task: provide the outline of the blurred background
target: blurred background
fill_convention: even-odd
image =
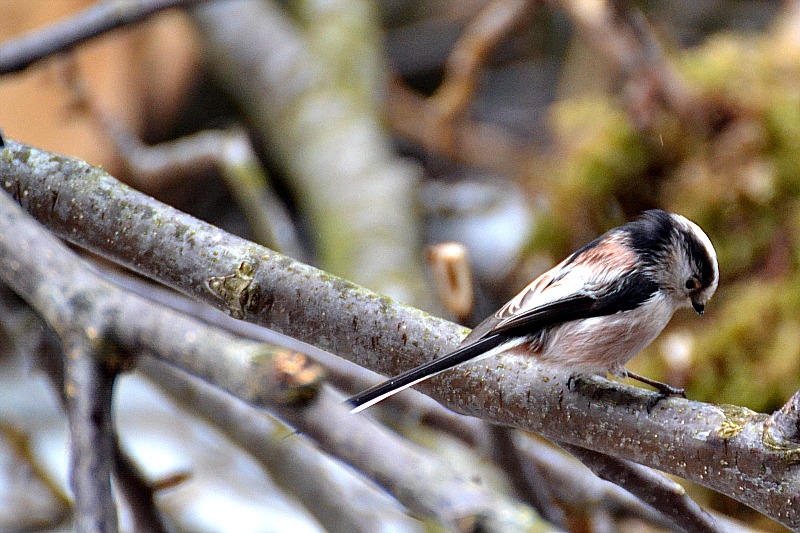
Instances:
[[[190,12],[169,9],[137,25],[111,32],[19,72],[0,76],[0,126],[5,136],[43,149],[81,157],[146,193],[230,231],[404,301],[472,327],[558,260],[604,231],[655,207],[682,213],[705,229],[719,252],[721,287],[700,321],[691,313],[678,313],[664,334],[628,365],[633,371],[686,388],[689,398],[773,412],[800,386],[800,1],[684,0],[597,3],[589,0],[516,1],[304,0],[295,2],[214,2]],[[13,525],[20,512],[0,517],[2,531],[58,527],[68,508],[63,423],[46,381],[36,375],[14,342],[4,342],[0,427],[9,445],[4,486],[15,486],[14,455],[34,457],[25,476],[42,482],[42,518]],[[210,428],[190,424],[192,456],[202,454],[209,472],[239,469],[221,494],[239,510],[248,498],[298,522],[269,529],[260,513],[239,511],[237,531],[319,530],[297,502],[245,494],[247,486],[270,483],[245,454],[220,456],[215,450],[229,447]],[[157,410],[177,410],[155,392],[141,378],[128,378],[124,389],[138,401],[120,401],[121,421],[128,419],[126,446],[159,476],[191,468],[185,445],[159,450],[140,442],[143,434],[163,435],[169,428],[130,429]],[[95,4],[82,0],[5,1],[0,6],[0,45]],[[450,240],[465,244],[475,296],[459,306],[436,294],[437,244]],[[781,528],[731,500],[691,489],[702,503],[772,531]],[[211,517],[187,514],[176,523],[184,531],[223,531]]]

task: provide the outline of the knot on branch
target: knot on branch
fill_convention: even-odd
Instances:
[[[764,446],[771,450],[778,452],[788,461],[792,463],[800,462],[800,390],[793,395],[791,399],[765,421],[762,439]]]
[[[301,353],[288,350],[278,350],[253,359],[255,367],[247,385],[247,398],[256,405],[273,404],[302,406],[308,404],[316,397],[325,378],[322,368]]]

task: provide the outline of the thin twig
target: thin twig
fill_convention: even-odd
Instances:
[[[454,128],[455,122],[465,119],[468,108],[478,88],[479,76],[484,65],[497,47],[508,35],[527,23],[538,0],[494,0],[485,6],[467,26],[446,61],[444,79],[434,95],[428,101],[432,109],[436,109],[439,126],[437,130],[444,147],[449,147],[449,152],[453,153],[459,140],[455,134],[462,130]]]
[[[164,10],[177,7],[185,7],[209,0],[109,0],[90,7],[78,14],[4,43],[0,47],[0,75],[24,70],[36,62],[57,53],[64,52],[82,43],[115,29],[142,21]]]
[[[493,448],[495,460],[508,475],[517,494],[524,501],[529,501],[549,522],[566,529],[566,518],[562,509],[556,504],[549,487],[535,463],[524,461],[518,452],[514,439],[514,430],[503,426],[491,425],[490,430],[493,440]]]
[[[114,476],[115,484],[130,511],[132,526],[132,530],[138,533],[167,533],[169,529],[166,524],[156,505],[154,487],[147,482],[135,461],[122,449],[118,437],[114,443]]]

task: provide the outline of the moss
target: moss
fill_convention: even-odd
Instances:
[[[748,409],[733,405],[720,405],[724,418],[716,433],[722,439],[728,440],[734,437],[743,430],[746,425],[752,420],[757,417],[757,413]]]
[[[646,168],[650,159],[641,137],[634,129],[627,114],[607,98],[592,97],[562,102],[555,105],[551,114],[551,124],[561,152],[556,171],[556,177],[561,194],[572,197],[576,195],[587,196],[593,199],[601,199],[613,194],[627,183],[633,177],[641,175]]]

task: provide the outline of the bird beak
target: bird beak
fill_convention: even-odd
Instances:
[[[705,308],[705,304],[700,302],[692,301],[691,305],[696,312],[699,316],[703,316]]]

